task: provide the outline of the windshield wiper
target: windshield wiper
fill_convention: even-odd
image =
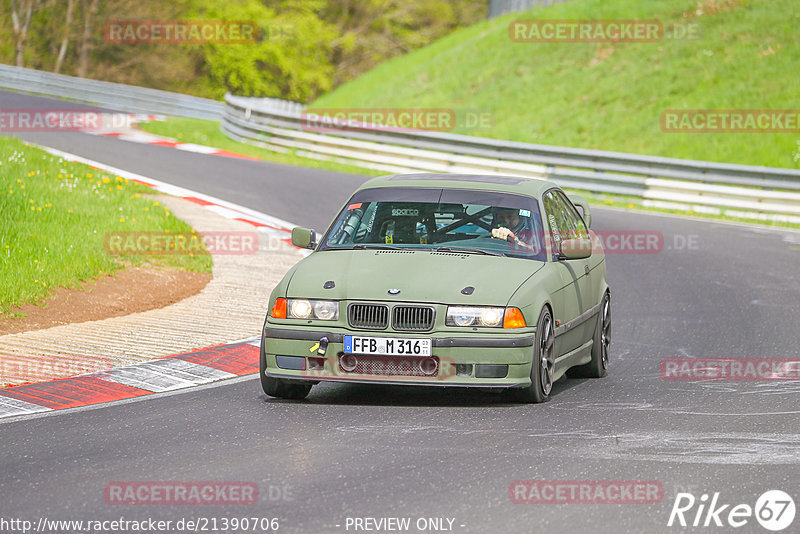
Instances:
[[[478,249],[464,248],[456,247],[443,246],[432,249],[437,252],[464,253],[473,254],[489,255],[494,256],[504,256],[504,254]]]

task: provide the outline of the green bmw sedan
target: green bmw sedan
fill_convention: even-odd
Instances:
[[[549,401],[553,383],[566,373],[572,377],[603,377],[608,367],[611,321],[610,290],[606,282],[606,264],[602,245],[590,229],[591,217],[588,203],[581,197],[564,193],[555,183],[546,180],[503,176],[439,174],[409,174],[380,177],[367,181],[351,196],[320,240],[312,229],[295,228],[292,232],[293,245],[314,251],[291,268],[272,292],[261,341],[260,376],[264,392],[269,396],[303,400],[315,383],[332,381],[439,386],[506,388],[520,402]]]

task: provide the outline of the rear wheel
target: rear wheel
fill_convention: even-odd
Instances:
[[[611,319],[610,296],[608,290],[604,295],[602,300],[595,330],[591,352],[591,361],[586,364],[572,368],[568,372],[569,378],[600,378],[606,375],[609,359],[610,340],[611,330]]]
[[[537,323],[537,329],[534,344],[534,351],[531,369],[531,383],[529,387],[511,390],[514,396],[519,402],[532,403],[541,403],[549,400],[552,388],[555,364],[554,335],[552,316],[548,308],[544,308]]]
[[[296,383],[291,381],[266,376],[266,357],[264,345],[264,339],[262,335],[260,355],[260,377],[262,388],[265,394],[269,396],[293,400],[303,400],[309,393],[312,386],[311,384]]]

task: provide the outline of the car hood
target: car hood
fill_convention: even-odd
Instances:
[[[469,254],[439,253],[428,251],[362,250],[327,251],[314,252],[297,265],[287,289],[287,297],[322,298],[345,300],[394,300],[410,302],[430,302],[505,306],[514,292],[545,264],[534,260]],[[466,295],[461,292],[467,286],[475,287],[471,295]],[[323,289],[323,284],[332,280],[336,286],[331,289]],[[395,296],[388,294],[389,289],[399,289],[400,293]]]

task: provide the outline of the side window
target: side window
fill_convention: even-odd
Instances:
[[[546,214],[550,228],[551,236],[554,246],[554,251],[560,251],[562,241],[568,239],[573,239],[580,238],[589,239],[588,232],[584,223],[577,211],[560,191],[554,190],[550,190],[544,196],[543,201]]]
[[[571,238],[589,239],[589,237],[587,229],[577,209],[571,203],[561,191],[554,193],[559,202],[565,215],[566,224],[569,225]]]
[[[557,216],[560,212],[554,196],[554,191],[548,191],[543,198],[544,209],[550,231],[550,236],[554,251],[559,251],[562,239],[559,227]]]

